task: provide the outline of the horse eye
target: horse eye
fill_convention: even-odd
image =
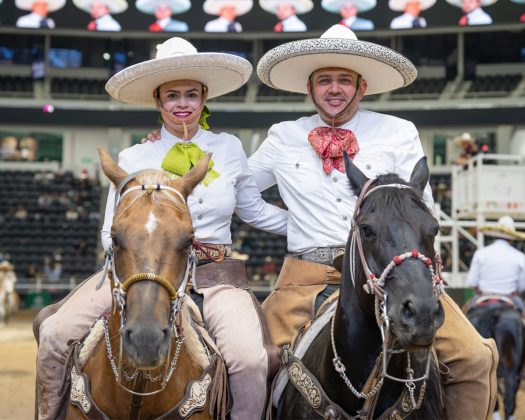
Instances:
[[[363,224],[364,225],[360,225],[360,227],[359,227],[362,233],[365,237],[370,237],[374,235],[374,233],[371,228],[367,225]]]
[[[117,236],[111,235],[111,239],[113,248],[117,248],[119,247],[119,243],[116,237]]]

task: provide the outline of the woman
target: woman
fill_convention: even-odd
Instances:
[[[198,53],[190,43],[180,38],[171,38],[158,47],[156,58],[124,69],[109,80],[105,88],[114,98],[127,103],[155,106],[162,115],[161,141],[136,145],[120,152],[119,165],[129,173],[148,168],[167,170],[180,177],[206,152],[212,152],[213,165],[204,181],[195,188],[187,200],[194,225],[196,239],[222,248],[228,259],[231,252],[230,220],[234,211],[247,223],[273,233],[286,234],[287,213],[283,210],[265,203],[248,168],[247,161],[239,139],[226,133],[215,134],[201,128],[199,124],[207,99],[238,89],[249,79],[252,69],[248,61],[236,56],[219,53]],[[265,404],[268,358],[264,347],[262,330],[252,296],[248,291],[228,284],[201,285],[197,291],[204,296],[203,306],[204,318],[226,362],[233,399],[231,419],[256,419],[261,417]],[[95,275],[84,284],[61,308],[56,314],[46,319],[40,327],[40,345],[38,353],[39,419],[56,418],[61,408],[55,391],[59,388],[66,343],[69,339],[82,337],[92,323],[111,304],[107,281],[101,290],[94,290],[101,275]],[[102,231],[102,240],[105,250],[111,246],[110,233],[113,215],[114,185],[108,195],[105,222]],[[217,270],[221,270],[221,264],[217,264]]]

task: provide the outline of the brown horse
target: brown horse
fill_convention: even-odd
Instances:
[[[106,264],[113,293],[112,313],[96,322],[83,344],[78,343],[72,353],[71,390],[68,418],[167,418],[171,419],[224,417],[227,387],[224,363],[200,325],[202,321],[185,291],[189,276],[195,272],[196,260],[193,250],[194,232],[186,200],[191,191],[206,175],[210,155],[203,159],[182,178],[174,179],[160,171],[148,170],[129,175],[112,160],[105,150],[99,148],[103,172],[117,186],[115,210],[112,231],[112,249],[108,254]]]

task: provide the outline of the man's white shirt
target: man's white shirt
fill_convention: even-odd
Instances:
[[[303,32],[307,31],[307,28],[303,21],[299,19],[296,15],[293,15],[281,21],[282,25],[282,31],[285,32]]]
[[[319,247],[338,246],[346,244],[357,197],[352,193],[347,176],[334,168],[328,176],[324,173],[321,160],[308,141],[308,135],[311,130],[320,126],[327,126],[317,114],[294,121],[288,121],[273,125],[270,129],[267,138],[249,160],[250,168],[261,191],[277,183],[282,198],[289,210],[288,223],[288,251],[295,253],[307,252]],[[339,128],[352,130],[357,138],[359,150],[353,161],[356,165],[367,177],[372,178],[384,173],[395,172],[402,178],[408,181],[415,165],[424,155],[417,130],[411,122],[391,116],[368,111],[359,111],[351,121]],[[427,184],[424,195],[425,201],[430,207],[433,203],[431,187]]]
[[[45,20],[48,28],[53,29],[55,28],[55,24],[54,20],[45,16],[32,12],[32,13],[22,16],[17,19],[16,26],[20,28],[40,28],[42,20]]]
[[[96,30],[99,31],[119,31],[121,30],[121,26],[111,15],[107,14],[103,16],[102,17],[95,20],[96,26]]]
[[[466,15],[468,19],[468,25],[477,25],[492,24],[493,21],[490,15],[487,13],[481,8],[476,8],[471,12]]]

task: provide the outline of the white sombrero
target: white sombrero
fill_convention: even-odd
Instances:
[[[172,10],[173,14],[181,14],[187,11],[191,8],[191,4],[190,0],[137,0],[135,5],[138,10],[144,13],[149,14],[155,14],[155,8],[160,4],[166,4]]]
[[[315,71],[322,68],[333,67],[349,69],[359,73],[367,82],[368,87],[364,95],[383,93],[406,86],[413,82],[417,76],[417,71],[413,64],[404,56],[386,47],[374,43],[358,40],[353,32],[345,26],[337,24],[333,26],[319,38],[294,41],[276,47],[266,53],[259,62],[257,68],[257,73],[262,82],[274,88],[289,91],[307,94],[307,82],[311,74]]]
[[[0,262],[0,270],[3,271],[13,271],[14,267],[11,263],[6,260]]]
[[[418,0],[389,0],[389,7],[391,10],[398,11],[404,11],[406,4],[410,2],[416,1]],[[422,10],[426,10],[433,6],[436,2],[436,0],[419,0],[420,9]]]
[[[296,14],[303,14],[308,12],[313,9],[313,4],[312,0],[259,0],[259,3],[262,9],[269,13],[276,14],[277,6],[282,3],[286,3],[294,7]]]
[[[252,9],[253,5],[253,0],[205,0],[203,7],[204,12],[210,15],[220,15],[221,9],[225,6],[234,6],[236,10],[236,15],[239,16],[243,15],[247,13]]]
[[[446,0],[448,3],[452,5],[457,7],[462,8],[463,4],[463,0]],[[497,0],[481,0],[481,4],[479,4],[483,7],[489,6],[497,2]]]
[[[460,145],[464,143],[475,143],[476,140],[470,133],[466,132],[461,135],[453,138],[453,142],[458,145]]]
[[[24,10],[31,11],[34,3],[42,0],[15,0],[15,4],[18,9]],[[47,3],[49,12],[53,12],[58,10],[65,6],[66,0],[43,0]]]
[[[481,227],[480,231],[484,233],[485,235],[500,238],[512,240],[525,240],[525,232],[521,232],[516,230],[514,226],[514,221],[511,216],[506,215],[501,217],[495,225],[486,225]]]
[[[174,37],[157,46],[156,58],[127,67],[110,78],[105,87],[108,93],[117,100],[124,102],[141,105],[155,105],[153,91],[159,86],[167,82],[177,80],[194,80],[202,83],[208,87],[208,99],[226,94],[239,88],[247,82],[252,72],[252,66],[247,60],[231,54],[221,53],[198,53],[194,46],[183,38]]]
[[[321,7],[329,12],[339,14],[342,6],[348,3],[353,4],[356,9],[361,13],[365,12],[372,9],[376,6],[376,0],[322,0]]]
[[[101,0],[108,8],[111,14],[117,14],[125,11],[128,7],[126,0]],[[91,9],[91,5],[93,2],[93,0],[73,0],[74,5],[85,12],[90,13]]]

